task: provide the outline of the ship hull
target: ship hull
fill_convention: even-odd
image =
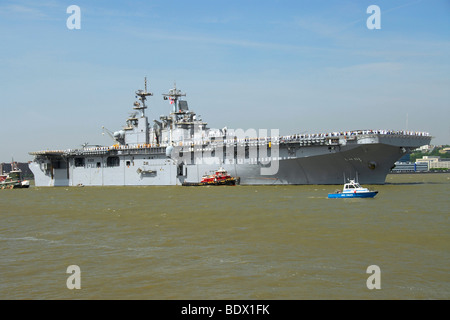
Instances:
[[[358,177],[361,184],[384,184],[387,176],[396,161],[412,149],[428,143],[430,138],[417,139],[409,138],[376,136],[367,141],[361,139],[331,147],[326,145],[295,147],[280,144],[278,157],[266,159],[269,163],[263,159],[249,159],[241,158],[229,159],[207,158],[200,161],[192,156],[192,163],[183,164],[162,152],[152,155],[146,152],[140,154],[127,152],[115,153],[118,160],[116,166],[108,166],[108,154],[99,154],[83,155],[83,165],[76,164],[79,155],[61,157],[40,155],[29,165],[35,177],[35,186],[161,186],[180,185],[199,182],[204,175],[222,166],[230,175],[240,178],[240,185],[338,185],[343,183],[345,179]],[[271,166],[273,170],[270,175],[263,172]]]
[[[387,176],[396,161],[404,155],[403,149],[393,146],[378,144],[366,146],[361,146],[338,152],[330,152],[320,155],[286,159],[282,159],[278,161],[279,167],[277,173],[273,175],[261,175],[261,171],[262,165],[248,164],[226,164],[222,166],[232,175],[240,178],[240,185],[338,185],[343,183],[345,178],[354,178],[357,174],[359,181],[363,184],[384,184]],[[190,168],[193,173],[188,176],[192,179],[199,179],[201,174],[209,169],[209,166],[203,165],[195,165]]]
[[[183,182],[182,186],[234,186],[237,184],[239,184],[236,178],[230,178],[232,179],[221,180],[223,181],[201,182]]]
[[[5,183],[0,184],[0,189],[24,189],[29,188],[29,184],[24,184],[16,182],[12,183]]]

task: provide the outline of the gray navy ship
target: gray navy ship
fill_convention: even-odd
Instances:
[[[361,130],[280,136],[279,130],[247,129],[213,129],[189,108],[187,101],[182,98],[187,95],[175,87],[161,96],[172,106],[172,112],[150,123],[146,114],[147,98],[154,95],[147,91],[147,80],[143,89],[136,91],[136,101],[124,127],[114,132],[104,129],[115,141],[109,146],[85,146],[75,149],[29,152],[35,159],[28,165],[34,174],[36,186],[145,186],[180,185],[199,182],[203,176],[222,168],[232,176],[238,177],[241,185],[324,184],[342,184],[344,179],[358,177],[361,184],[383,184],[394,163],[407,153],[423,145],[429,144],[432,138],[428,133],[420,132],[385,130]]]

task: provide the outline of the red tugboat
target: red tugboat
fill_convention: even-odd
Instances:
[[[205,175],[203,176],[201,181],[197,183],[195,182],[185,182],[184,181],[183,186],[208,186],[213,185],[211,186],[224,185],[233,185],[239,184],[239,177],[237,178],[233,177],[227,173],[226,169],[220,168],[214,172],[214,174],[209,175]]]

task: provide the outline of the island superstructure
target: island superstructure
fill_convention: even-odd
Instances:
[[[199,182],[203,175],[211,173],[221,167],[233,176],[239,177],[241,185],[316,184],[342,184],[344,177],[358,177],[361,184],[383,184],[394,163],[404,155],[419,147],[430,143],[432,137],[428,133],[420,132],[385,130],[355,130],[310,134],[279,135],[277,130],[249,130],[212,129],[194,112],[189,107],[187,101],[181,98],[187,95],[175,87],[161,96],[172,105],[172,113],[162,116],[150,123],[146,114],[147,98],[154,94],[147,91],[147,81],[143,90],[136,91],[137,100],[133,105],[133,111],[127,119],[124,128],[110,134],[116,142],[110,146],[85,146],[75,149],[29,152],[35,159],[28,165],[34,174],[36,186],[117,186],[180,185],[186,182]]]

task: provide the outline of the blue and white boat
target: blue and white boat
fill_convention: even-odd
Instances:
[[[344,184],[344,187],[342,191],[336,191],[338,192],[328,194],[328,198],[373,198],[379,192],[377,191],[372,191],[367,188],[362,187],[359,183],[354,180],[350,180],[349,182]]]

